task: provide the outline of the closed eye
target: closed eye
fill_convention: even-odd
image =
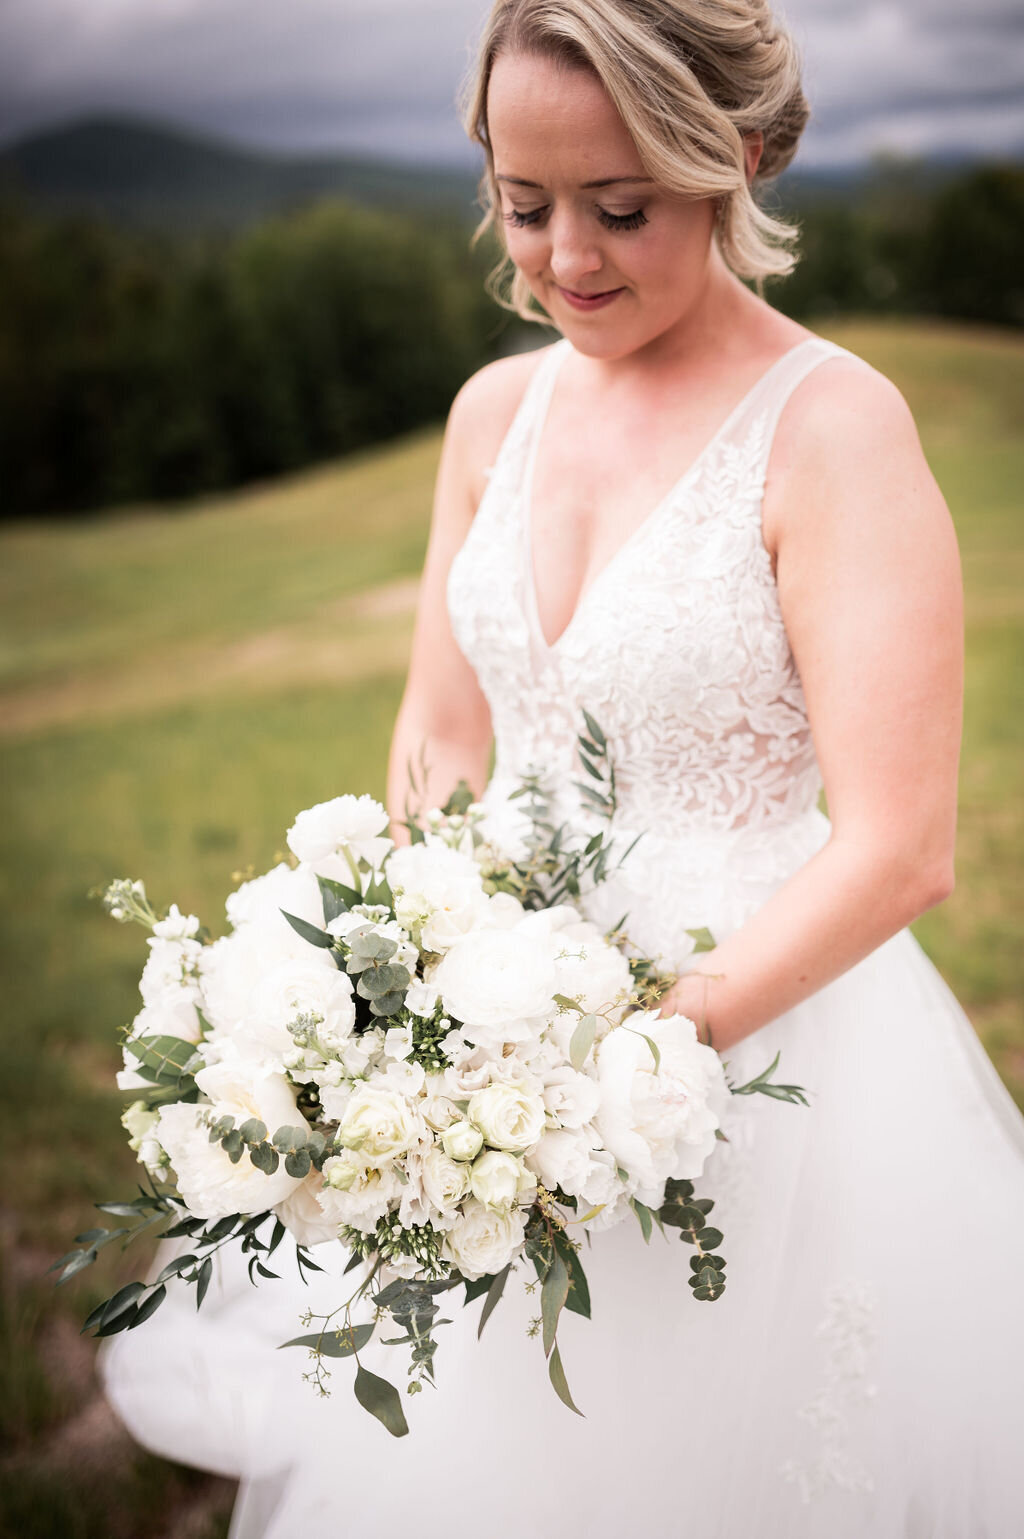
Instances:
[[[610,230],[634,230],[647,223],[647,218],[643,210],[639,209],[624,215],[618,215],[599,207],[596,211],[598,219]],[[527,227],[536,224],[547,211],[545,206],[538,209],[525,212],[513,209],[508,210],[503,217],[516,227]]]

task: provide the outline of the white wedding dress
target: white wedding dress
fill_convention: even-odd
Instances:
[[[108,1396],[139,1441],[171,1458],[242,1478],[230,1539],[417,1535],[419,1539],[783,1539],[1020,1539],[1024,1529],[1024,1122],[954,996],[906,929],[843,976],[727,1053],[730,1079],[740,1084],[782,1052],[777,1076],[808,1088],[809,1108],[749,1096],[732,1100],[726,1132],[697,1190],[715,1199],[728,1285],[718,1302],[696,1302],[687,1286],[689,1247],[628,1224],[594,1236],[583,1256],[592,1294],[592,1321],[564,1314],[559,1342],[578,1418],[554,1396],[539,1340],[525,1334],[540,1308],[520,1269],[477,1342],[478,1302],[438,1331],[437,1390],[403,1398],[412,1432],[396,1441],[354,1401],[351,1362],[335,1363],[330,1400],[303,1383],[304,1353],[275,1347],[300,1331],[299,1312],[334,1307],[343,1255],[306,1288],[282,1245],[282,1280],[250,1288],[240,1261],[228,1255],[198,1316],[192,1290],[181,1288],[144,1327],[106,1342],[100,1358]],[[544,350],[497,457],[472,529],[449,574],[451,624],[490,701],[498,751],[490,799],[533,765],[544,769],[567,816],[574,810],[574,737],[585,705],[605,730],[616,759],[622,841],[645,832],[625,865],[587,904],[608,925],[626,913],[632,941],[669,961],[682,958],[684,929],[706,925],[718,939],[735,930],[829,838],[811,735],[760,526],[761,500],[775,423],[793,387],[844,348],[812,336],[780,357],[735,408],[703,452],[595,580],[560,639],[547,645],[538,622],[528,533],[529,491],[536,448],[567,338]],[[377,1346],[364,1353],[368,1366],[404,1382],[405,1350]]]

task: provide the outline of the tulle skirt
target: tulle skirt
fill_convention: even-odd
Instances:
[[[241,1257],[224,1252],[202,1311],[182,1286],[142,1328],[105,1341],[99,1358],[107,1395],[133,1435],[156,1453],[242,1480],[230,1539],[293,1539],[311,1529],[333,1537],[414,1532],[423,1539],[613,1539],[634,1530],[652,1539],[1019,1539],[1024,1532],[1024,1322],[1024,1122],[957,1001],[907,929],[812,998],[748,1038],[727,1055],[729,1078],[740,1084],[782,1052],[778,1076],[807,1087],[809,1107],[734,1096],[726,1132],[697,1188],[716,1202],[712,1219],[723,1232],[728,1286],[717,1302],[695,1302],[687,1285],[689,1246],[655,1232],[647,1246],[633,1222],[593,1236],[582,1252],[592,1294],[592,1320],[563,1312],[558,1340],[579,1418],[556,1399],[531,1322],[541,1311],[524,1266],[513,1272],[503,1301],[476,1340],[481,1303],[444,1310],[454,1321],[438,1330],[437,1387],[403,1399],[411,1431],[396,1441],[354,1401],[350,1360],[334,1362],[326,1400],[302,1376],[310,1366],[303,1350],[277,1347],[302,1331],[302,1311],[326,1312],[352,1290],[340,1245],[313,1252],[329,1272],[302,1283],[288,1240],[275,1256],[283,1279],[250,1287]],[[364,1365],[403,1385],[408,1350],[370,1344]]]

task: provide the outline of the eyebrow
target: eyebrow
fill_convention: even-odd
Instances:
[[[599,188],[621,183],[653,183],[653,178],[645,176],[618,176],[589,181],[579,185],[584,189]],[[495,180],[514,183],[523,186],[541,189],[542,185],[526,179],[497,173]]]

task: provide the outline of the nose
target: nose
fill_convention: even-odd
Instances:
[[[554,212],[549,216],[550,268],[555,282],[566,288],[573,289],[581,280],[599,271],[603,265],[603,254],[592,229],[581,215],[568,209]]]

